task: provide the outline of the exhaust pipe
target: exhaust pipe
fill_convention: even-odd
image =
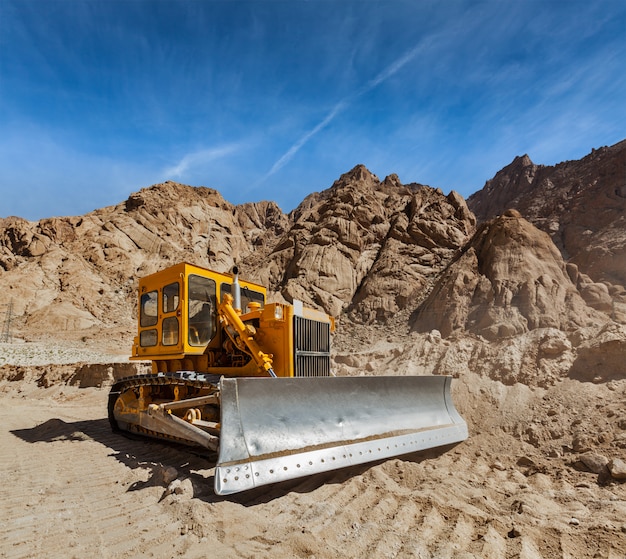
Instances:
[[[234,266],[232,272],[234,276],[232,285],[233,307],[237,312],[237,313],[241,314],[242,310],[241,305],[241,292],[238,275],[239,271],[237,266]]]

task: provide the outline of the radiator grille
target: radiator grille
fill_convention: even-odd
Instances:
[[[330,324],[307,319],[299,316],[294,316],[294,377],[325,377],[330,376]]]

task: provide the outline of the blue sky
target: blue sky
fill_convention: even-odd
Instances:
[[[62,0],[0,0],[0,216],[16,215],[33,220],[51,216],[78,215],[125,200],[132,191],[167,180],[215,188],[231,203],[272,199],[289,212],[310,193],[328,188],[342,174],[361,162],[381,178],[396,172],[403,183],[416,182],[469,196],[517,155],[528,154],[535,163],[552,165],[626,138],[626,3],[621,0],[503,1],[338,1]]]

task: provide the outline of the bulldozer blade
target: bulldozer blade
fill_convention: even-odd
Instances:
[[[280,378],[221,378],[221,429],[219,457],[215,470],[215,492],[219,495],[227,495],[269,484],[463,441],[468,437],[467,425],[454,407],[450,394],[451,376],[384,376],[380,377]]]

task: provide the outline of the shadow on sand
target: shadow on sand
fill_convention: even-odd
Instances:
[[[28,443],[80,442],[95,441],[111,449],[111,456],[132,470],[148,470],[148,480],[133,482],[126,491],[134,491],[157,486],[166,488],[171,480],[167,476],[167,469],[174,468],[179,479],[189,478],[194,486],[194,497],[209,503],[227,501],[249,506],[269,502],[290,493],[309,493],[326,484],[341,484],[353,477],[363,474],[383,460],[322,473],[257,488],[233,495],[219,496],[213,492],[214,479],[213,472],[217,459],[217,454],[205,450],[143,437],[112,432],[108,419],[86,420],[71,422],[53,418],[35,427],[10,431],[13,435]],[[448,445],[398,457],[405,461],[417,463],[438,457],[457,445]]]

